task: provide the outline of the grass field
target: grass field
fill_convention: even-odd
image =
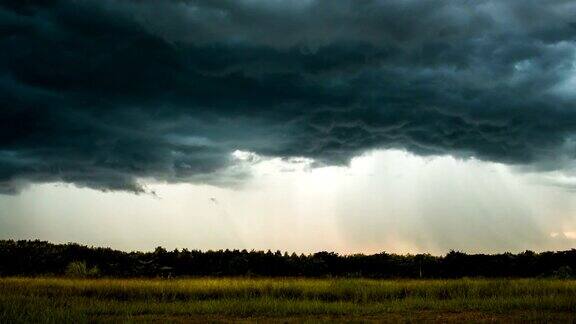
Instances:
[[[488,280],[470,279],[448,280],[377,280],[355,279],[221,279],[203,278],[174,280],[108,279],[4,278],[0,282],[0,323],[12,323],[49,322],[53,323],[158,321],[167,322],[330,322],[338,321],[351,322],[464,322],[576,322],[576,281],[535,279],[515,280]]]

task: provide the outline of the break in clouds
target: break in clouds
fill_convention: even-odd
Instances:
[[[140,178],[171,182],[206,182],[226,184],[246,175],[235,169],[234,151],[252,152],[261,156],[288,158],[305,157],[320,165],[343,165],[355,156],[372,149],[403,149],[419,155],[449,155],[524,166],[541,170],[567,170],[574,167],[576,155],[576,3],[572,1],[460,1],[396,0],[378,1],[284,0],[174,1],[0,1],[0,193],[17,193],[23,184],[59,181],[102,190],[144,191],[139,182]]]

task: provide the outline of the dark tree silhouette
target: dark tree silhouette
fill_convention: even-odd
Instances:
[[[90,247],[72,243],[66,244],[53,244],[43,241],[15,240],[0,240],[0,276],[65,275],[71,264],[82,264],[88,269],[98,269],[97,275],[108,277],[172,277],[195,276],[255,276],[354,277],[377,278],[450,278],[473,277],[531,277],[554,276],[560,278],[569,278],[574,276],[573,269],[576,269],[576,249],[565,251],[536,253],[531,251],[515,254],[507,253],[490,255],[482,254],[467,254],[453,250],[444,256],[433,256],[429,254],[405,255],[382,253],[370,255],[357,254],[351,255],[340,255],[336,253],[323,251],[308,255],[267,251],[226,250],[212,251],[188,250],[188,249],[168,251],[160,246],[152,252],[123,252],[108,248]]]

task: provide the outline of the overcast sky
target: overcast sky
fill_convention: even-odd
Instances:
[[[72,241],[125,249],[149,249],[155,246],[199,248],[266,248],[307,252],[325,249],[346,253],[387,251],[444,253],[453,248],[476,253],[573,248],[576,236],[576,1],[567,1],[296,0],[79,1],[1,1],[0,6],[0,238],[36,238],[60,242]]]

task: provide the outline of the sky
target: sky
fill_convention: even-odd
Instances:
[[[349,0],[224,0],[140,1],[82,0],[74,1],[0,1],[0,238],[37,239],[112,247],[125,250],[147,250],[157,246],[204,249],[237,248],[309,252],[328,250],[343,253],[445,253],[451,250],[488,253],[509,251],[570,249],[576,242],[576,28],[575,1]]]

